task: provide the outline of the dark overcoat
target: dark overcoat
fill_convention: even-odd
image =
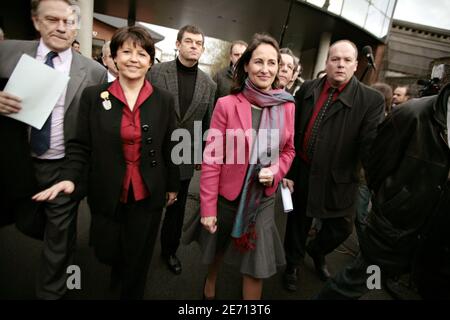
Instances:
[[[309,185],[305,189],[301,188],[300,192],[307,192],[307,215],[318,218],[333,218],[347,216],[354,214],[356,197],[359,179],[358,170],[360,162],[367,163],[370,146],[375,138],[377,125],[382,121],[384,112],[384,99],[380,93],[358,81],[356,77],[352,77],[348,84],[331,105],[322,121],[313,158],[310,165]],[[295,135],[295,144],[297,155],[288,177],[298,181],[302,174],[299,153],[302,149],[304,135],[315,105],[320,95],[325,78],[305,82],[295,96],[296,104]]]

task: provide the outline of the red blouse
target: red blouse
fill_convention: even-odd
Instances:
[[[122,190],[120,200],[123,204],[127,202],[130,187],[131,185],[135,202],[141,200],[150,195],[140,172],[141,144],[142,135],[140,121],[140,107],[145,100],[149,98],[153,91],[153,88],[149,82],[145,80],[135,104],[133,111],[129,108],[122,88],[117,78],[108,89],[110,93],[124,104],[121,125],[121,132],[122,146],[124,157],[126,164],[126,169],[123,181]]]

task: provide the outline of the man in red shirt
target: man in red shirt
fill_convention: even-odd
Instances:
[[[326,65],[326,77],[306,82],[296,94],[296,117],[295,142],[297,154],[292,167],[284,184],[295,190],[293,195],[294,209],[289,215],[286,228],[285,245],[287,264],[284,280],[285,288],[290,291],[297,291],[298,269],[304,258],[306,252],[312,257],[317,273],[322,280],[326,280],[330,275],[325,262],[325,256],[339,246],[352,232],[352,222],[356,207],[356,195],[358,188],[358,168],[360,162],[365,163],[370,146],[376,135],[376,127],[382,120],[384,108],[384,100],[381,94],[359,82],[354,75],[357,68],[357,47],[351,41],[342,40],[330,45]],[[314,239],[306,246],[308,233],[313,217],[319,222],[320,229]]]

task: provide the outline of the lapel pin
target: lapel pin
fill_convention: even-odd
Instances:
[[[104,101],[103,100],[102,104],[105,110],[110,110],[112,106],[111,103],[111,101],[109,99],[109,93],[108,91],[105,91],[101,92],[100,96]]]

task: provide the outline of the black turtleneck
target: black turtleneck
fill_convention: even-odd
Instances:
[[[179,95],[180,115],[182,119],[190,105],[192,101],[193,96],[195,87],[198,68],[198,62],[192,67],[187,67],[182,64],[177,57],[176,64],[177,62],[177,69],[178,85]]]

